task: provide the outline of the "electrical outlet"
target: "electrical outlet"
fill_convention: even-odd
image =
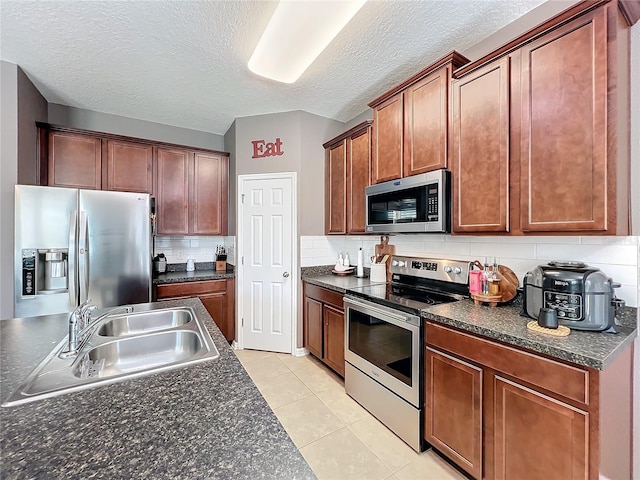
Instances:
[[[184,250],[177,250],[176,249],[175,254],[178,260],[185,260]]]

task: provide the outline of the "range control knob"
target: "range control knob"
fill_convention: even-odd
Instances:
[[[391,265],[395,267],[396,266],[398,266],[399,262],[397,260],[393,260],[391,263]]]
[[[455,267],[454,272],[457,276],[458,275],[462,273],[462,269],[459,267]]]
[[[401,260],[400,260],[397,262],[399,267],[404,267],[406,266],[406,262]]]
[[[450,266],[445,266],[444,271],[446,273],[451,273],[452,271],[452,267]]]

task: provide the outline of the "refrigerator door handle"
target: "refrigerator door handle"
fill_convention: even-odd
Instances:
[[[80,304],[86,301],[88,297],[89,281],[89,255],[88,232],[88,220],[86,212],[80,210],[79,221],[79,235],[78,250],[79,294],[79,302]]]
[[[73,210],[70,215],[69,239],[68,248],[68,265],[69,303],[71,308],[75,308],[78,304],[77,291],[77,271],[76,266],[77,258],[76,254],[77,250],[77,240],[76,236],[77,228],[77,218],[78,214],[77,210]]]

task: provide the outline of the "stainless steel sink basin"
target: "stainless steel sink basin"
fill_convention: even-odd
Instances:
[[[188,309],[175,309],[171,310],[164,310],[126,314],[110,317],[98,330],[98,335],[103,336],[112,336],[116,337],[127,336],[182,326],[193,320],[192,312]]]
[[[64,338],[59,344],[36,368],[1,406],[6,407],[117,382],[162,371],[181,368],[218,358],[219,353],[209,333],[191,307],[169,309],[157,309],[116,316],[104,315],[97,321],[87,342],[81,348],[77,356],[67,357],[62,352],[66,349],[68,338]]]
[[[179,330],[139,336],[108,342],[92,349],[85,353],[83,359],[74,365],[74,373],[77,377],[84,378],[94,375],[98,377],[109,377],[179,362],[189,359],[202,349],[202,343],[199,336],[196,332]]]

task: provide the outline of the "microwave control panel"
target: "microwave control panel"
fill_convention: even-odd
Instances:
[[[427,214],[427,221],[439,221],[439,183],[433,183],[426,186],[427,198],[427,202],[426,206]]]

